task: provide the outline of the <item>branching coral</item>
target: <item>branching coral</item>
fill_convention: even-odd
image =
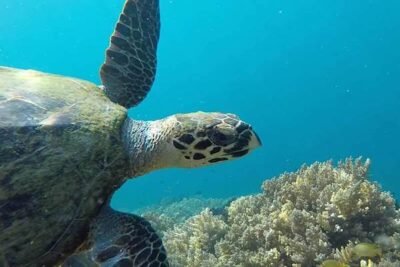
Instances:
[[[149,221],[162,236],[166,230],[173,228],[174,225],[182,223],[190,217],[200,213],[203,209],[209,208],[215,214],[224,212],[224,207],[230,203],[231,199],[206,199],[198,197],[194,197],[190,198],[183,198],[178,201],[168,200],[164,200],[161,204],[152,206],[137,210],[133,213],[140,214]]]
[[[214,216],[209,209],[205,209],[203,212],[187,220],[183,226],[175,228],[174,230],[166,233],[164,237],[164,245],[174,251],[176,255],[185,255],[185,257],[172,257],[175,261],[174,264],[178,266],[216,266],[217,260],[213,255],[215,252],[214,250],[217,243],[227,232],[227,226],[220,216]]]
[[[383,256],[378,258],[382,265],[396,264],[400,265],[399,249],[400,245],[400,215],[395,206],[395,201],[389,193],[383,192],[377,184],[367,180],[369,164],[369,160],[364,161],[348,159],[335,167],[331,162],[315,163],[310,166],[304,166],[294,173],[285,173],[276,178],[264,182],[262,186],[262,194],[238,198],[227,206],[225,216],[215,215],[208,209],[180,224],[165,231],[164,240],[173,266],[241,266],[245,267],[286,266],[316,266],[325,260],[337,257],[351,257],[351,247],[339,252],[340,248],[363,242],[375,243],[382,247]],[[378,264],[377,259],[359,259],[367,264]]]
[[[284,174],[277,178],[264,182],[263,187],[266,197],[280,205],[291,202],[297,210],[305,210],[312,213],[318,219],[319,225],[324,232],[329,235],[329,240],[334,247],[339,247],[346,244],[349,239],[372,239],[381,233],[394,233],[394,221],[396,214],[395,201],[389,193],[381,191],[378,185],[367,180],[367,174],[370,163],[369,159],[363,162],[359,159],[353,161],[349,159],[341,163],[335,168],[331,162],[316,163],[308,167],[304,166],[296,173]]]

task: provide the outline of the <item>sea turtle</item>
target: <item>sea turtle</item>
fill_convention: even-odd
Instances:
[[[110,196],[129,178],[142,175],[156,169],[171,167],[197,167],[243,156],[261,144],[251,126],[232,114],[198,112],[187,114],[178,114],[156,121],[137,121],[127,117],[127,109],[140,103],[148,92],[154,80],[156,64],[156,52],[160,28],[158,0],[127,0],[125,4],[107,50],[105,62],[101,67],[100,73],[103,86],[97,86],[87,81],[29,70],[0,67],[0,266],[146,266],[168,266],[166,253],[161,240],[148,222],[141,217],[113,210],[109,205]]]

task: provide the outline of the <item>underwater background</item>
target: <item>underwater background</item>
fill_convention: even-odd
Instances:
[[[113,207],[123,210],[132,210],[166,199],[178,199],[192,195],[219,198],[259,192],[262,181],[283,172],[297,169],[301,164],[332,159],[336,161],[349,156],[372,158],[371,177],[400,199],[400,32],[399,1],[391,0],[319,1],[315,0],[301,1],[232,0],[218,1],[161,0],[162,29],[158,52],[158,69],[156,81],[146,100],[129,113],[134,118],[148,120],[157,119],[171,114],[201,110],[231,112],[252,123],[263,142],[263,147],[243,159],[201,169],[175,169],[161,170],[129,182],[117,192],[113,200]],[[33,69],[86,79],[99,84],[98,69],[104,58],[104,53],[124,0],[1,0],[0,5],[0,65]]]

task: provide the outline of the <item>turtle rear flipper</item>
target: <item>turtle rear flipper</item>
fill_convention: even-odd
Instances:
[[[88,250],[72,256],[67,259],[63,266],[79,267],[98,266],[105,267],[130,266],[134,267],[138,266],[145,267],[169,267],[165,249],[160,238],[150,224],[144,219],[136,215],[119,212],[106,207],[102,211],[91,226],[88,243],[92,245]]]

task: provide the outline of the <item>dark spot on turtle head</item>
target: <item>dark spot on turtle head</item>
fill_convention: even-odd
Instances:
[[[205,157],[203,154],[199,153],[195,153],[193,157],[194,160],[198,160],[206,158]]]
[[[240,157],[245,155],[250,151],[247,149],[245,150],[244,150],[232,153],[230,154],[234,157]]]
[[[196,144],[195,147],[196,149],[200,149],[203,150],[212,145],[211,141],[207,139],[202,141],[201,141]]]
[[[236,129],[237,132],[240,133],[244,131],[245,130],[249,129],[250,127],[249,125],[242,122]]]
[[[249,140],[244,138],[240,138],[238,142],[237,143],[238,146],[243,147],[247,147],[249,144]]]
[[[190,157],[189,156],[185,156],[184,155],[185,159],[190,159]]]
[[[174,147],[181,150],[185,150],[187,148],[178,142],[174,140],[173,143]]]
[[[247,131],[243,133],[242,132],[241,137],[246,139],[249,140],[250,140],[250,139],[252,135],[253,134],[249,131]]]
[[[221,147],[214,147],[210,152],[210,154],[214,154],[220,152],[221,151]]]
[[[222,161],[229,160],[226,158],[216,158],[209,160],[210,163],[214,163]]]
[[[225,146],[229,145],[233,143],[237,140],[237,137],[236,132],[223,132],[219,130],[209,131],[209,136],[213,143],[220,146]]]
[[[195,139],[191,134],[186,134],[182,135],[179,139],[179,141],[180,141],[187,144],[191,144]]]
[[[215,133],[214,136],[216,139],[222,142],[226,141],[227,140],[227,136],[225,134],[221,133]]]
[[[247,148],[250,141],[244,138],[240,138],[233,147],[229,149],[225,149],[224,152],[229,153],[234,153],[238,151],[242,151],[244,149],[242,148]]]

